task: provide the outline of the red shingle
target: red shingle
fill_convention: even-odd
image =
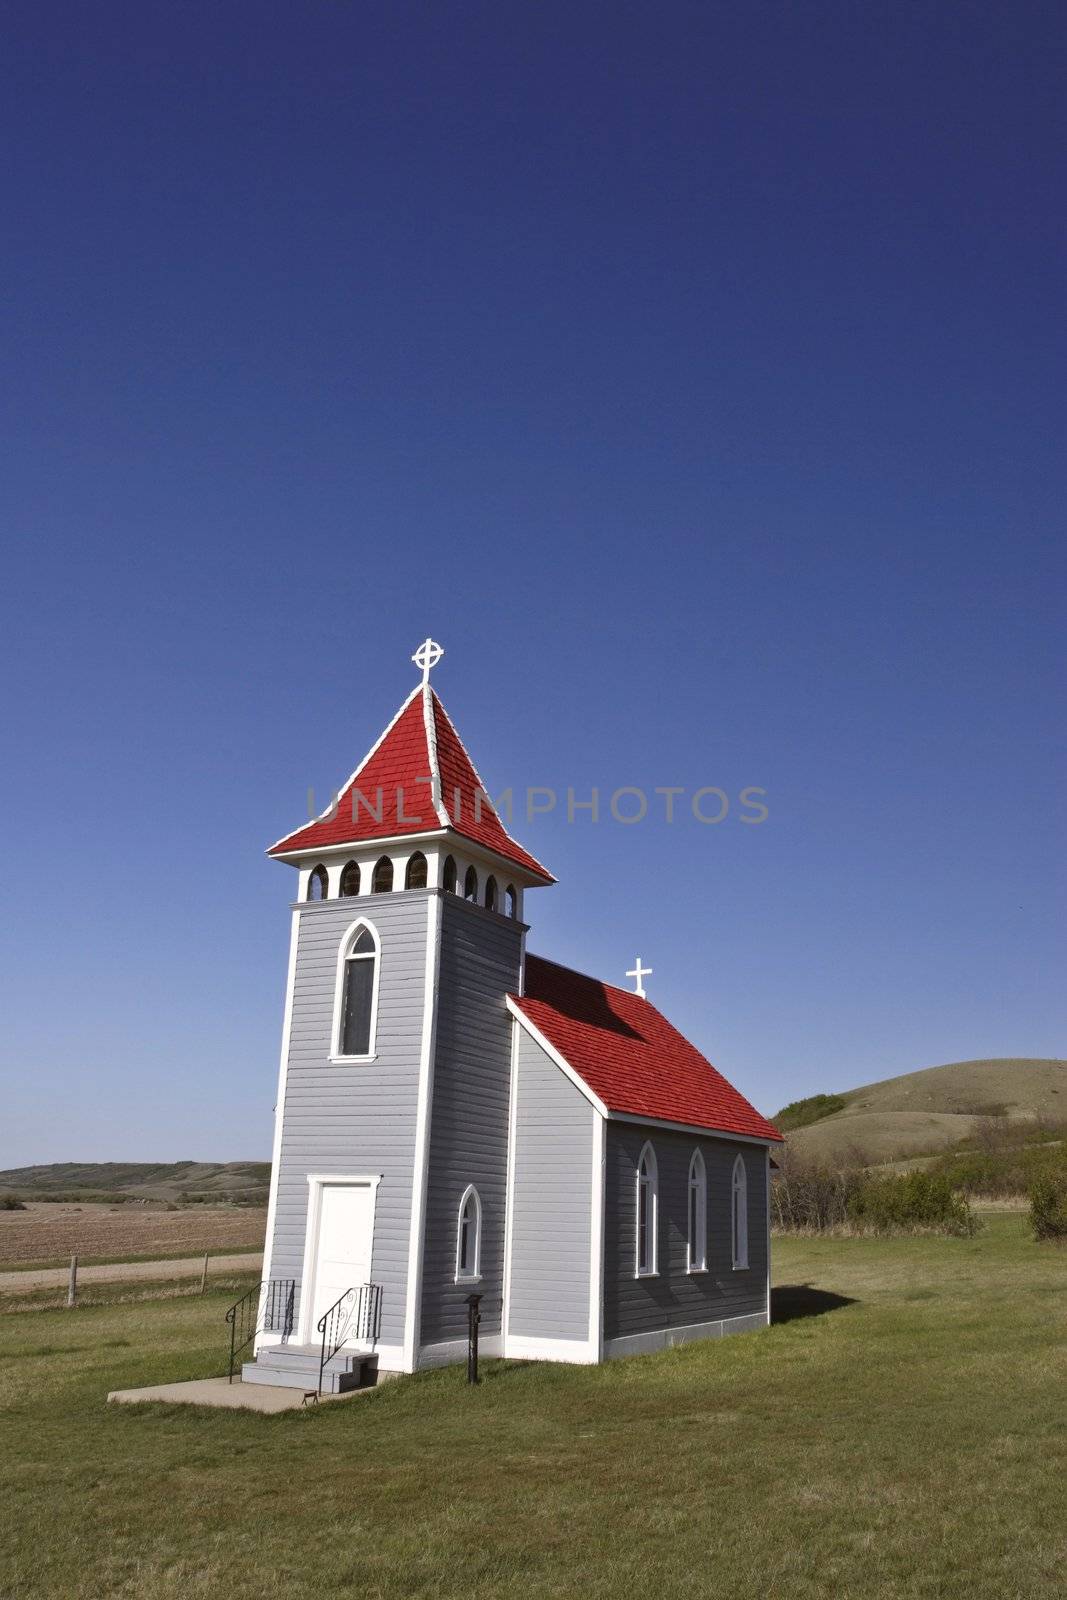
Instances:
[[[525,994],[511,997],[520,1010],[609,1110],[778,1142],[783,1136],[646,999],[532,955],[525,962]]]

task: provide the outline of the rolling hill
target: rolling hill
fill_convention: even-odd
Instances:
[[[943,1064],[839,1093],[842,1109],[787,1132],[788,1146],[800,1154],[835,1160],[847,1158],[856,1151],[869,1163],[899,1159],[949,1147],[972,1135],[983,1119],[993,1117],[1006,1123],[1044,1121],[1050,1124],[1067,1124],[1067,1061],[1059,1059],[986,1059]]]
[[[22,1198],[121,1199],[184,1202],[192,1201],[265,1205],[270,1177],[270,1162],[209,1163],[189,1161],[166,1164],[134,1163],[61,1163],[0,1171],[0,1191],[15,1193]]]

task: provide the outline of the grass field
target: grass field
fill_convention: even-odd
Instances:
[[[224,1296],[0,1317],[0,1408],[5,1466],[0,1592],[3,1598],[309,1600],[313,1597],[613,1597],[632,1591],[660,1596],[913,1597],[1006,1600],[1059,1593],[1067,1555],[1067,1415],[1067,1250],[1032,1243],[1020,1216],[997,1215],[975,1239],[777,1240],[775,1248],[777,1325],[769,1331],[592,1369],[488,1363],[483,1385],[468,1391],[458,1369],[426,1374],[345,1403],[271,1417],[164,1407],[106,1407],[107,1389],[203,1375],[221,1369]]]

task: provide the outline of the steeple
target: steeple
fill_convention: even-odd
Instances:
[[[342,788],[335,803],[314,820],[284,836],[268,849],[268,855],[300,865],[308,856],[365,844],[401,840],[425,835],[456,836],[517,869],[528,885],[554,883],[552,874],[508,834],[452,722],[429,682],[429,671],[445,652],[430,639],[412,657],[424,675]]]

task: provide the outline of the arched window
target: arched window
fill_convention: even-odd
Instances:
[[[371,925],[361,920],[349,932],[341,948],[336,1054],[340,1057],[365,1057],[373,1054],[377,998],[379,959],[379,946],[377,936]]]
[[[375,865],[372,881],[372,893],[378,893],[390,892],[393,887],[393,862],[388,856],[382,856]]]
[[[733,1166],[732,1187],[732,1249],[734,1269],[743,1269],[748,1267],[747,1188],[747,1174],[743,1157],[739,1153]]]
[[[442,884],[445,891],[451,893],[457,893],[457,868],[455,859],[449,854],[445,860],[443,869]]]
[[[706,1169],[701,1151],[698,1147],[694,1152],[690,1162],[688,1185],[688,1269],[689,1273],[705,1271],[706,1267]]]
[[[307,898],[309,902],[326,900],[328,893],[328,877],[326,867],[320,863],[312,871],[308,879],[307,892]]]
[[[481,1204],[476,1187],[468,1186],[461,1199],[458,1216],[455,1278],[457,1282],[478,1280],[480,1276]]]
[[[340,891],[342,897],[351,897],[359,894],[361,877],[359,865],[356,861],[352,860],[345,865],[341,876]]]
[[[654,1151],[650,1143],[646,1143],[642,1150],[636,1173],[636,1249],[635,1276],[639,1277],[656,1275],[658,1271],[658,1169]]]
[[[505,891],[505,914],[509,917],[514,919],[517,915],[517,896],[514,886],[509,884]]]
[[[496,881],[494,877],[490,876],[487,880],[485,890],[485,908],[495,911],[497,907],[498,890]]]
[[[468,867],[464,882],[464,899],[471,902],[477,903],[478,887],[478,876],[474,865]]]
[[[405,876],[405,889],[423,889],[427,887],[428,875],[426,856],[420,852],[416,852],[408,859]]]

